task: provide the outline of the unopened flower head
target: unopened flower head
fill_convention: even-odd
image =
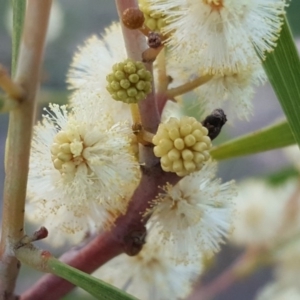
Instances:
[[[163,13],[167,24],[164,28],[165,33],[173,33],[168,43],[177,59],[186,58],[201,66],[204,73],[221,74],[225,72],[238,72],[240,68],[245,68],[255,60],[258,53],[263,59],[265,51],[271,51],[275,46],[283,21],[284,9],[286,5],[286,0],[252,0],[254,1],[243,0],[155,0],[151,6],[152,10],[158,13]],[[176,10],[175,7],[180,7],[180,10]]]
[[[200,253],[204,253],[208,255],[219,250],[219,245],[228,234],[231,229],[234,208],[232,199],[236,194],[233,181],[222,184],[219,179],[215,179],[216,170],[217,164],[209,160],[201,170],[183,178],[179,183],[174,186],[168,184],[163,188],[164,192],[159,195],[152,203],[152,207],[145,215],[150,215],[149,224],[150,228],[158,230],[162,235],[162,242],[166,247],[172,249],[174,258],[180,262],[185,262],[195,259]]]
[[[130,111],[127,105],[113,100],[106,88],[107,84],[106,77],[111,71],[113,66],[116,62],[125,60],[127,56],[122,34],[121,28],[119,23],[113,23],[100,38],[94,35],[88,39],[83,47],[80,47],[78,51],[75,55],[69,71],[67,81],[69,84],[70,89],[78,91],[82,94],[88,95],[88,97],[78,97],[78,93],[75,93],[71,98],[70,103],[73,105],[84,102],[88,105],[90,105],[88,100],[97,97],[99,106],[100,104],[105,110],[109,110],[112,117],[117,121],[130,120],[131,118]]]
[[[139,7],[142,12],[143,12],[145,19],[145,25],[152,31],[157,32],[161,32],[162,28],[165,26],[164,15],[161,13],[156,12],[150,9],[151,0],[139,0]]]
[[[152,88],[151,81],[152,83],[152,77],[151,73],[147,70],[142,62],[138,61],[134,61],[130,59],[127,59],[121,62],[114,64],[112,68],[113,72],[108,74],[106,78],[108,83],[106,87],[110,94],[113,99],[119,101],[126,103],[137,103],[145,98],[151,92]]]
[[[191,292],[192,284],[202,272],[202,265],[201,258],[185,265],[181,264],[175,264],[170,255],[164,248],[164,245],[158,242],[159,238],[156,233],[152,232],[147,238],[147,241],[138,255],[131,257],[123,254],[115,258],[107,263],[97,271],[94,275],[116,286],[125,290],[139,299],[148,300],[152,300],[183,299]]]
[[[131,151],[130,128],[127,124],[113,123],[110,117],[96,107],[76,107],[69,114],[65,106],[51,105],[42,122],[35,127],[31,153],[30,168],[28,190],[30,201],[44,207],[53,207],[47,212],[46,208],[40,218],[46,218],[50,215],[56,215],[57,211],[67,210],[72,212],[74,219],[69,221],[68,225],[71,232],[76,223],[76,216],[82,216],[82,212],[97,210],[86,218],[102,215],[107,217],[93,220],[100,226],[110,225],[119,214],[125,213],[129,199],[139,179],[139,165]],[[66,222],[65,218],[56,219],[57,226],[61,229]]]
[[[207,128],[203,127],[202,124],[192,117],[182,117],[181,119],[171,118],[165,123],[160,124],[156,134],[153,138],[154,150],[155,156],[160,157],[162,169],[167,172],[174,172],[179,176],[184,176],[202,168],[203,164],[209,157],[209,150],[211,147],[211,139],[207,136],[208,132]]]

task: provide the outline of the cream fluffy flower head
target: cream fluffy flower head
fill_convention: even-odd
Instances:
[[[253,246],[268,245],[279,239],[283,236],[283,232],[282,228],[285,215],[285,209],[287,202],[294,192],[295,186],[293,182],[288,182],[285,184],[277,187],[271,186],[265,182],[260,180],[248,180],[239,184],[238,196],[235,200],[236,204],[236,216],[234,220],[234,230],[230,239],[236,244],[246,246]]]
[[[262,67],[260,64],[256,64],[235,74],[227,73],[220,75],[216,75],[209,81],[195,90],[196,93],[201,100],[200,106],[207,114],[217,107],[223,107],[227,104],[226,114],[229,115],[229,119],[233,120],[236,115],[239,119],[248,120],[250,115],[253,114],[253,109],[252,100],[254,93],[254,87],[263,84],[266,80],[266,76]]]
[[[293,286],[288,286],[282,285],[278,282],[275,281],[269,284],[268,284],[261,289],[255,298],[255,300],[299,300],[300,298],[300,290],[299,285]]]
[[[98,270],[94,275],[116,286],[125,290],[139,299],[146,300],[156,300],[183,299],[191,292],[192,284],[202,272],[202,263],[200,259],[185,265],[181,264],[175,264],[170,255],[164,248],[164,245],[158,242],[159,238],[156,233],[152,232],[147,238],[147,242],[139,254],[131,257],[123,254],[111,260]]]
[[[80,221],[85,216],[86,222],[98,228],[110,225],[118,215],[125,213],[129,199],[139,181],[140,176],[139,165],[131,151],[130,128],[127,124],[115,123],[96,105],[92,107],[78,106],[68,113],[65,106],[51,105],[48,114],[44,116],[42,122],[35,127],[31,151],[28,193],[30,202],[36,206],[42,220],[53,217],[52,225],[63,231],[72,233],[78,230],[85,230],[87,226]],[[56,217],[64,210],[68,212],[68,218]],[[93,218],[94,224],[90,223]]]
[[[300,153],[298,145],[291,145],[293,146],[286,147],[282,149],[283,153],[289,161],[291,163],[292,163],[295,168],[300,172]]]
[[[179,183],[174,186],[168,184],[163,188],[164,192],[159,195],[152,203],[152,207],[145,215],[150,215],[149,224],[150,228],[157,230],[162,235],[161,242],[163,244],[173,252],[173,257],[179,262],[187,262],[194,259],[201,253],[210,254],[219,250],[219,245],[228,234],[231,228],[234,209],[232,198],[236,195],[233,181],[222,184],[219,179],[215,179],[217,167],[216,162],[208,161],[201,170],[183,178]]]
[[[209,159],[209,150],[211,147],[211,141],[207,134],[208,134],[208,130],[199,122],[195,118],[185,116],[179,119],[177,119],[172,117],[165,122],[160,124],[156,134],[153,138],[154,150],[155,156],[160,157],[161,166],[164,171],[169,172],[173,172],[180,176],[184,176],[202,168],[204,162]]]
[[[289,238],[284,240],[280,245],[275,253],[274,258],[275,263],[276,261],[275,270],[275,277],[278,282],[282,285],[287,286],[295,286],[299,288],[300,263],[300,251],[299,228],[299,223],[298,225],[298,229],[294,235],[289,237]]]
[[[241,67],[245,68],[255,60],[258,53],[263,59],[265,51],[271,51],[275,46],[283,22],[282,18],[286,4],[285,0],[209,0],[154,0],[151,9],[159,13],[163,13],[167,24],[164,28],[167,33],[172,33],[172,37],[169,39],[168,44],[171,48],[174,55],[179,60],[183,57],[190,59],[195,64],[199,64],[204,73],[221,74],[224,72],[238,72]],[[175,8],[180,7],[180,10]]]
[[[114,64],[124,60],[127,58],[126,51],[123,39],[121,28],[119,23],[113,23],[110,27],[106,28],[105,32],[100,38],[95,35],[86,40],[84,46],[78,48],[78,52],[75,54],[68,73],[67,80],[70,89],[91,95],[98,98],[99,105],[101,105],[104,109],[109,110],[112,117],[117,121],[130,120],[131,118],[130,111],[127,105],[123,103],[114,101],[106,89],[107,84],[106,77],[111,71]],[[76,93],[71,97],[70,102],[73,106],[83,101],[89,106],[88,100],[80,97]]]

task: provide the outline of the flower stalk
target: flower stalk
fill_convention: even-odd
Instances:
[[[175,88],[169,89],[166,93],[168,98],[171,99],[191,91],[200,86],[206,83],[213,78],[213,75],[208,74],[197,78],[182,85]]]

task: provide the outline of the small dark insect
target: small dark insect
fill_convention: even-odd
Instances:
[[[223,110],[221,109],[215,109],[211,114],[206,117],[204,121],[202,121],[202,125],[207,128],[209,132],[208,135],[211,139],[212,140],[216,138],[219,134],[221,132],[222,126],[226,123],[227,119],[225,114]]]

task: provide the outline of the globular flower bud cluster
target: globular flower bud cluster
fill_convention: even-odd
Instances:
[[[114,100],[121,101],[127,103],[137,103],[141,100],[145,99],[147,95],[151,92],[152,88],[151,84],[152,80],[152,74],[147,70],[142,62],[138,61],[137,62],[130,59],[127,59],[123,62],[113,65],[113,73],[109,74],[106,78],[108,82],[107,89],[110,94]]]
[[[208,136],[208,130],[199,122],[194,118],[185,116],[179,120],[175,118],[170,118],[165,124],[160,124],[157,132],[152,141],[155,146],[154,151],[154,155],[161,158],[161,166],[164,171],[169,172],[174,172],[179,176],[184,176],[201,169],[204,163],[210,157],[209,150],[211,147],[211,140]]]
[[[152,31],[157,32],[161,32],[161,29],[165,26],[165,22],[162,14],[157,12],[155,12],[152,10],[150,10],[149,0],[139,0],[139,7],[142,12],[143,12],[145,20],[144,24]]]

